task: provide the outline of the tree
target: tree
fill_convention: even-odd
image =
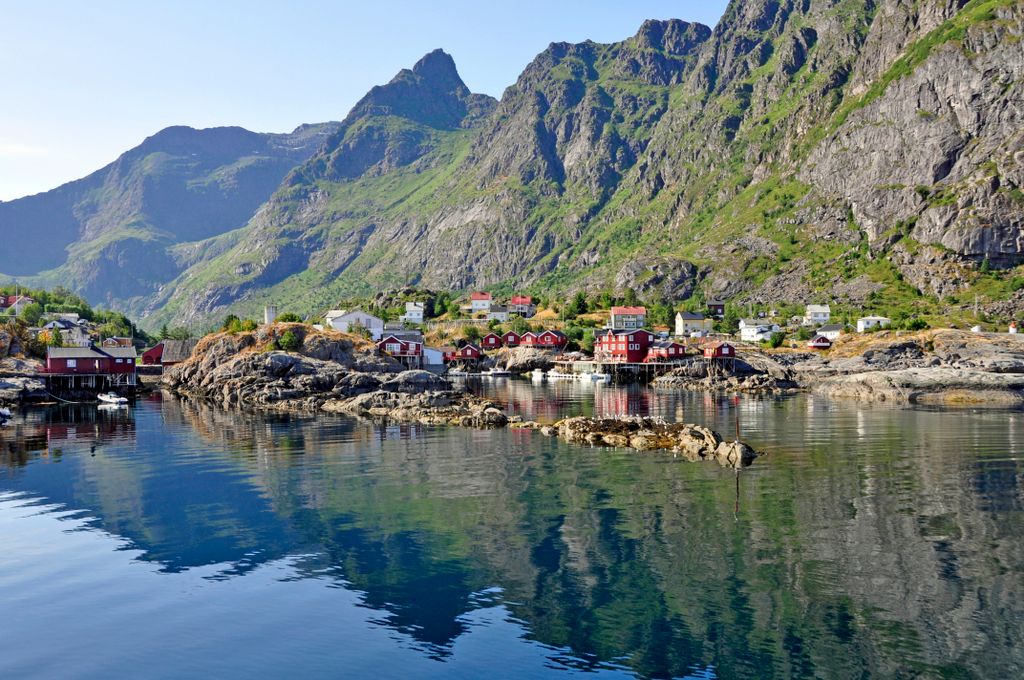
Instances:
[[[640,302],[636,292],[633,288],[626,288],[624,292],[623,299],[623,304],[627,306],[634,306],[639,305]]]
[[[781,332],[774,332],[770,337],[768,343],[769,347],[774,348],[778,348],[783,344],[784,338],[784,334]]]
[[[915,318],[908,321],[905,325],[906,329],[912,331],[917,331],[924,330],[929,328],[929,324],[921,318]]]
[[[462,332],[463,337],[469,341],[474,343],[480,339],[481,335],[480,329],[474,325],[467,325],[463,327]]]
[[[162,340],[166,340],[170,338],[170,331],[166,323],[162,325],[158,335],[158,339],[162,341]]]
[[[298,336],[290,330],[284,333],[280,338],[278,342],[281,349],[288,352],[296,352],[301,348],[302,342]]]
[[[241,331],[248,332],[255,331],[258,327],[258,323],[254,320],[250,319],[245,319],[241,324]]]
[[[302,323],[302,319],[299,315],[292,312],[287,312],[277,316],[274,322],[283,323]]]
[[[530,325],[526,320],[518,316],[516,316],[511,319],[510,326],[510,330],[518,335],[522,335],[530,331]]]
[[[26,306],[22,309],[20,317],[27,322],[30,326],[34,326],[38,324],[43,314],[44,310],[42,306],[38,303],[34,303]]]
[[[797,332],[797,339],[801,341],[805,341],[809,340],[813,338],[815,334],[811,328],[807,326],[800,326]]]
[[[225,319],[221,327],[221,330],[226,332],[235,333],[241,330],[241,321],[237,315],[229,314]]]
[[[47,341],[47,346],[52,347],[59,348],[64,346],[62,335],[58,328],[54,328],[49,332],[49,337]]]

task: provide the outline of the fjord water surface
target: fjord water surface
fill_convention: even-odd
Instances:
[[[527,417],[547,421],[564,414],[646,413],[709,425],[769,453],[741,473],[671,455],[571,446],[533,431],[381,426],[339,417],[268,415],[155,396],[126,411],[73,407],[29,410],[0,436],[0,678],[486,677],[529,678],[587,673],[596,677],[1021,677],[1024,670],[1024,413],[1003,411],[952,412],[874,407],[802,396],[780,399],[665,393],[642,389],[500,381],[475,387]]]

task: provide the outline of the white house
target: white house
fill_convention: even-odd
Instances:
[[[510,314],[517,314],[524,318],[529,318],[535,315],[536,311],[536,305],[531,296],[513,295],[508,306]]]
[[[867,316],[857,320],[857,333],[863,333],[872,328],[878,327],[883,328],[889,326],[891,323],[891,319],[879,316]]]
[[[424,320],[425,308],[425,303],[421,302],[407,302],[405,305],[405,314],[399,317],[400,321],[407,323],[421,324]]]
[[[746,319],[741,321],[740,334],[741,340],[749,342],[757,342],[770,340],[771,336],[775,333],[780,331],[780,325],[773,323]]]
[[[695,332],[703,335],[712,331],[712,320],[700,313],[688,312],[678,312],[675,317],[675,336],[688,337]]]
[[[384,320],[361,310],[331,310],[325,316],[325,325],[339,331],[349,333],[355,327],[360,326],[368,330],[374,341],[380,340],[384,330]]]
[[[491,305],[487,313],[487,320],[491,322],[495,320],[504,323],[509,321],[509,312],[508,307],[496,305]]]
[[[830,305],[818,305],[810,304],[806,306],[803,325],[808,325],[821,326],[830,323]]]
[[[482,292],[475,292],[470,295],[471,309],[471,313],[485,313],[489,311],[493,302],[493,299],[490,293]]]
[[[817,335],[827,338],[831,342],[833,342],[841,336],[843,331],[843,324],[830,324],[818,328]]]

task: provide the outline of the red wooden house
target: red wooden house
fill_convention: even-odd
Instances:
[[[610,330],[597,334],[595,338],[595,357],[598,361],[632,363],[641,363],[646,360],[649,350],[655,340],[654,334],[646,330],[638,329],[636,330],[624,330],[614,331]]]
[[[520,335],[512,331],[509,331],[502,335],[501,338],[505,346],[510,347],[518,347],[521,341]]]
[[[445,351],[444,358],[446,362],[456,361],[479,360],[482,356],[482,352],[479,347],[471,343],[467,344],[453,350],[450,349]]]
[[[396,358],[401,357],[417,357],[422,356],[422,343],[414,340],[398,338],[394,335],[389,335],[382,338],[377,344],[378,350]]]
[[[538,345],[538,338],[537,334],[531,331],[528,331],[520,336],[520,345],[527,347],[533,347]]]
[[[685,357],[685,346],[679,343],[672,341],[663,340],[654,342],[649,351],[646,360],[648,362],[667,362],[679,360]]]
[[[482,338],[480,343],[483,350],[495,350],[500,348],[504,345],[502,337],[494,333],[490,333]]]
[[[825,350],[830,349],[833,344],[831,340],[823,335],[818,335],[807,343],[807,348],[818,350]]]
[[[705,344],[703,354],[706,359],[734,359],[736,355],[735,349],[731,344],[724,342],[714,342]]]
[[[561,348],[566,346],[568,342],[567,336],[562,332],[555,330],[546,330],[536,335],[536,346],[544,348]]]
[[[46,372],[51,375],[122,374],[135,374],[136,352],[134,348],[72,347],[74,348],[48,348]]]
[[[161,342],[141,354],[142,364],[147,366],[154,365],[160,365],[162,361],[162,357],[165,343]]]

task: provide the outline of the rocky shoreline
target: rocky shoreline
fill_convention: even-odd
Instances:
[[[972,333],[953,329],[944,329],[916,333],[892,331],[842,337],[828,353],[744,350],[733,372],[710,372],[705,362],[695,360],[654,381],[656,388],[772,394],[778,395],[801,391],[837,398],[847,398],[870,402],[935,405],[951,407],[1007,407],[1024,406],[1024,335]]]
[[[372,344],[340,333],[313,331],[307,327],[278,325],[247,333],[213,335],[201,341],[190,359],[166,373],[163,387],[177,395],[218,401],[227,407],[242,406],[280,410],[319,411],[392,422],[484,428],[513,427],[535,429],[548,436],[557,436],[569,442],[626,448],[642,451],[661,449],[673,451],[688,460],[716,460],[724,466],[748,466],[758,454],[742,442],[727,442],[717,433],[697,425],[671,424],[655,418],[568,418],[551,426],[509,417],[498,404],[453,387],[446,379],[424,370],[405,370],[394,360],[377,354]],[[303,334],[301,352],[284,352],[272,349],[275,339],[287,331]]]

